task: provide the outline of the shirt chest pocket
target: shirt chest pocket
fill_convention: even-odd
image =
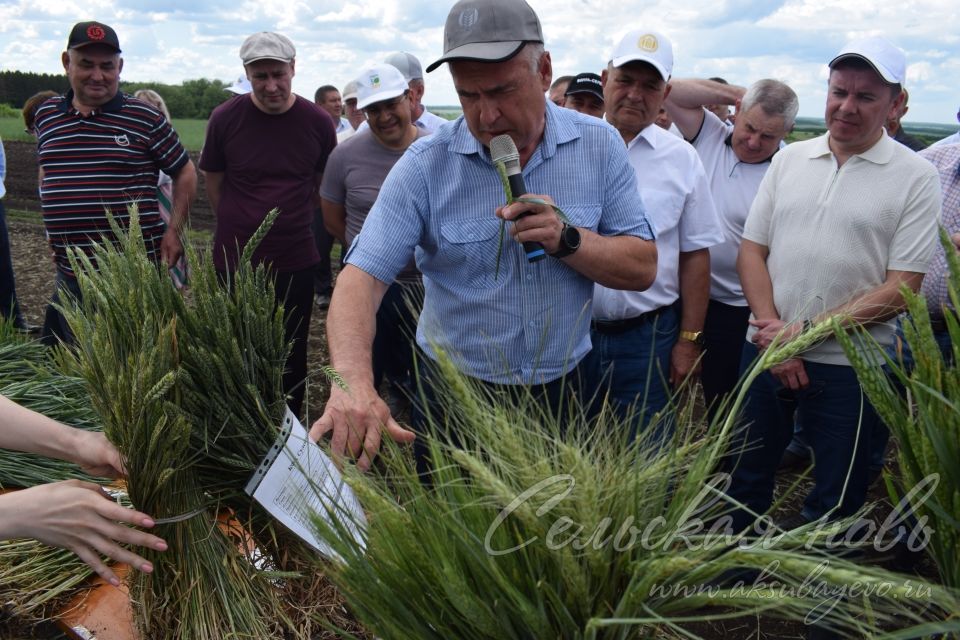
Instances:
[[[644,188],[641,192],[641,198],[644,205],[647,219],[658,238],[664,231],[678,227],[685,200],[683,196],[676,193],[656,189]]]
[[[507,245],[512,241],[504,230],[504,253],[501,257],[501,269],[500,278],[496,279],[496,265],[500,239],[500,219],[492,218],[465,220],[452,220],[441,225],[440,233],[442,240],[441,252],[444,269],[458,284],[472,288],[492,288],[502,282],[505,275],[504,270],[508,249]]]

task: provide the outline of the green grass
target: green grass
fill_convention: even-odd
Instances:
[[[192,119],[173,119],[173,126],[180,136],[182,142],[188,151],[199,151],[203,144],[205,134],[206,120]],[[0,117],[0,139],[7,141],[22,141],[33,142],[33,136],[25,132],[23,122],[20,117]]]
[[[172,125],[179,135],[182,143],[188,151],[195,152],[199,152],[203,146],[207,121],[198,119],[179,119],[173,118]]]

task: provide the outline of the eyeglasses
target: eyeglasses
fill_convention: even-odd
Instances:
[[[402,95],[390,100],[378,102],[362,109],[362,111],[368,119],[377,118],[383,113],[387,112],[391,113],[395,112],[397,108],[407,97],[407,91]]]

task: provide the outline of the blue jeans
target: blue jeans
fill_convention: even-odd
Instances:
[[[22,316],[16,294],[13,264],[9,239],[5,218],[5,211],[2,199],[0,199],[0,317],[11,319],[16,327],[25,328],[25,322]]]
[[[586,376],[586,387],[599,401],[607,396],[618,417],[629,422],[628,441],[633,441],[637,435],[647,427],[656,414],[668,406],[672,392],[669,380],[672,347],[676,342],[679,330],[677,310],[673,306],[665,308],[648,322],[618,333],[608,333],[591,329],[592,349],[584,359],[583,366]],[[673,432],[673,413],[657,420],[653,442],[664,442]]]
[[[878,432],[879,417],[862,391],[853,367],[804,361],[805,369],[811,383],[804,390],[792,391],[782,386],[770,372],[764,372],[753,383],[746,397],[743,412],[744,426],[734,439],[731,450],[732,478],[729,495],[758,513],[765,513],[772,503],[776,470],[794,429],[794,412],[798,413],[805,436],[814,453],[814,486],[805,500],[802,515],[811,522],[826,515],[831,519],[852,515],[864,504],[869,480],[869,465],[872,439]],[[753,344],[745,343],[741,366],[743,372],[750,368],[758,352]],[[753,519],[742,509],[735,514],[734,526],[741,528],[748,525]]]

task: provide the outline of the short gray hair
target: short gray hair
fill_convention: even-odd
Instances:
[[[741,100],[740,108],[742,112],[746,112],[755,105],[759,105],[765,114],[769,116],[783,116],[785,129],[789,130],[793,127],[799,108],[799,101],[795,92],[786,84],[777,80],[769,79],[762,79],[751,85],[746,92]]]
[[[536,74],[539,70],[539,64],[542,57],[545,52],[545,48],[543,43],[535,42],[530,41],[526,43],[522,49],[517,55],[520,56],[526,56],[528,62],[532,73]]]

